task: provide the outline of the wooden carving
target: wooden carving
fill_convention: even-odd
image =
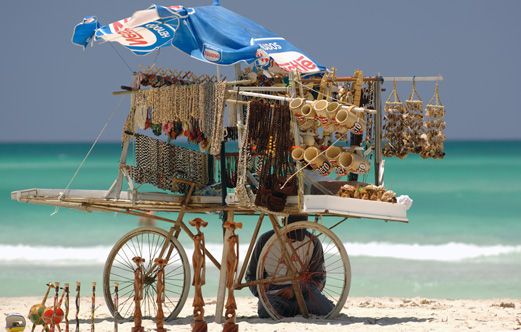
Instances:
[[[156,331],[160,332],[164,332],[168,331],[164,328],[164,319],[163,304],[165,300],[165,274],[164,269],[168,261],[162,258],[157,258],[153,261],[158,265],[157,280],[157,297],[156,301],[157,305],[156,326]]]
[[[143,300],[143,263],[146,261],[142,258],[137,256],[132,258],[132,260],[137,266],[134,272],[134,301],[135,305],[134,318],[134,327],[130,330],[133,332],[144,332],[144,327],[141,325],[142,323],[141,300]]]
[[[238,332],[238,324],[236,324],[236,311],[237,307],[234,295],[234,282],[238,264],[238,253],[239,237],[234,233],[236,229],[242,228],[242,224],[228,221],[223,226],[232,230],[232,234],[227,241],[229,242],[226,263],[226,267],[227,271],[226,276],[226,287],[228,290],[228,296],[225,308],[225,317],[226,319],[223,328],[223,332]]]
[[[205,284],[205,254],[204,250],[205,246],[205,240],[204,235],[200,230],[201,227],[206,227],[208,223],[199,218],[190,221],[190,225],[196,227],[197,233],[194,237],[194,250],[192,258],[192,261],[194,273],[192,284],[195,290],[193,305],[193,313],[192,332],[207,332],[207,324],[204,319],[204,299],[203,299],[201,286]]]

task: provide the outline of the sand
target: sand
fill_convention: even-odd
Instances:
[[[474,330],[479,331],[504,331],[521,330],[521,299],[465,300],[456,300],[388,298],[349,298],[340,316],[330,320],[296,317],[277,321],[256,318],[256,298],[238,298],[238,317],[239,331],[257,331],[262,332],[285,331],[313,331],[318,329],[329,332],[338,331],[456,331]],[[0,316],[4,327],[4,312],[18,312],[26,315],[30,306],[42,300],[35,297],[2,297],[0,301]],[[167,324],[168,331],[191,331],[191,298],[187,302],[177,320]],[[113,331],[113,321],[100,297],[100,304],[96,312],[95,331]],[[90,299],[85,297],[81,301],[80,331],[90,331]],[[215,299],[206,299],[206,319],[209,323],[207,331],[222,331],[222,326],[213,322],[215,306]],[[144,320],[145,331],[153,331],[156,325],[150,320]],[[119,324],[119,331],[131,331],[132,323]],[[70,316],[75,316],[73,307]],[[26,330],[30,331],[30,324]]]

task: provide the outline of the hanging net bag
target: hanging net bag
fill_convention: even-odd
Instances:
[[[419,154],[422,150],[422,141],[421,139],[423,123],[423,102],[416,89],[416,80],[413,78],[411,91],[408,98],[405,102],[406,114],[404,118],[405,140],[404,144],[405,144],[409,153],[414,153]]]
[[[434,95],[426,106],[425,111],[425,116],[423,130],[421,137],[422,141],[422,148],[420,154],[423,158],[428,158],[441,159],[445,157],[444,146],[445,137],[444,130],[446,126],[444,106],[441,103],[439,95],[439,84],[436,82]]]
[[[394,81],[393,88],[385,103],[384,112],[384,143],[383,154],[387,157],[398,157],[402,159],[406,157],[408,153],[408,150],[406,144],[406,118],[407,118],[405,105],[400,100],[397,91],[396,81]]]

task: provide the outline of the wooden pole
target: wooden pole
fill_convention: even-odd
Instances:
[[[250,259],[251,254],[253,250],[255,242],[257,238],[265,215],[264,213],[260,213],[253,233],[251,238],[250,243],[239,274],[237,276],[236,280],[236,284],[241,284],[244,275],[248,264]]]

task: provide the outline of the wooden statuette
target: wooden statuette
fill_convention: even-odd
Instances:
[[[143,280],[144,282],[143,263],[146,261],[142,258],[137,256],[132,258],[132,261],[136,264],[136,268],[134,271],[134,301],[135,305],[134,316],[134,327],[130,330],[133,332],[144,332],[144,328],[142,325],[141,300],[143,300]]]
[[[92,285],[91,305],[91,332],[94,332],[95,330],[95,305],[96,293],[96,282],[93,282]]]
[[[209,224],[200,218],[197,218],[190,221],[190,225],[194,226],[197,230],[197,234],[194,235],[194,250],[192,260],[194,275],[192,283],[194,287],[195,291],[193,303],[193,313],[192,332],[207,332],[207,324],[204,319],[204,300],[202,294],[202,287],[205,283],[205,254],[204,250],[205,246],[205,240],[204,235],[200,230],[201,227],[205,227]]]
[[[118,318],[119,314],[118,310],[119,304],[119,283],[117,282],[115,282],[114,289],[114,332],[118,332]]]
[[[156,326],[156,331],[160,332],[164,332],[168,331],[164,328],[164,319],[163,304],[165,300],[165,273],[164,269],[167,264],[168,260],[161,258],[157,258],[153,261],[158,265],[157,280],[157,297],[156,301],[157,305]]]
[[[64,287],[65,301],[65,332],[69,332],[69,322],[68,318],[69,312],[69,293],[70,295],[69,283],[65,283]]]
[[[237,307],[234,295],[234,282],[238,264],[238,255],[239,237],[235,233],[235,229],[241,229],[243,224],[230,221],[224,222],[224,227],[232,230],[232,234],[227,241],[229,242],[226,263],[226,287],[228,290],[228,296],[225,308],[225,322],[223,326],[223,332],[238,332],[239,327],[236,323],[236,311]]]
[[[76,309],[75,316],[75,332],[79,332],[80,330],[79,314],[80,306],[80,291],[81,285],[79,281],[76,281],[76,292],[75,305]]]

